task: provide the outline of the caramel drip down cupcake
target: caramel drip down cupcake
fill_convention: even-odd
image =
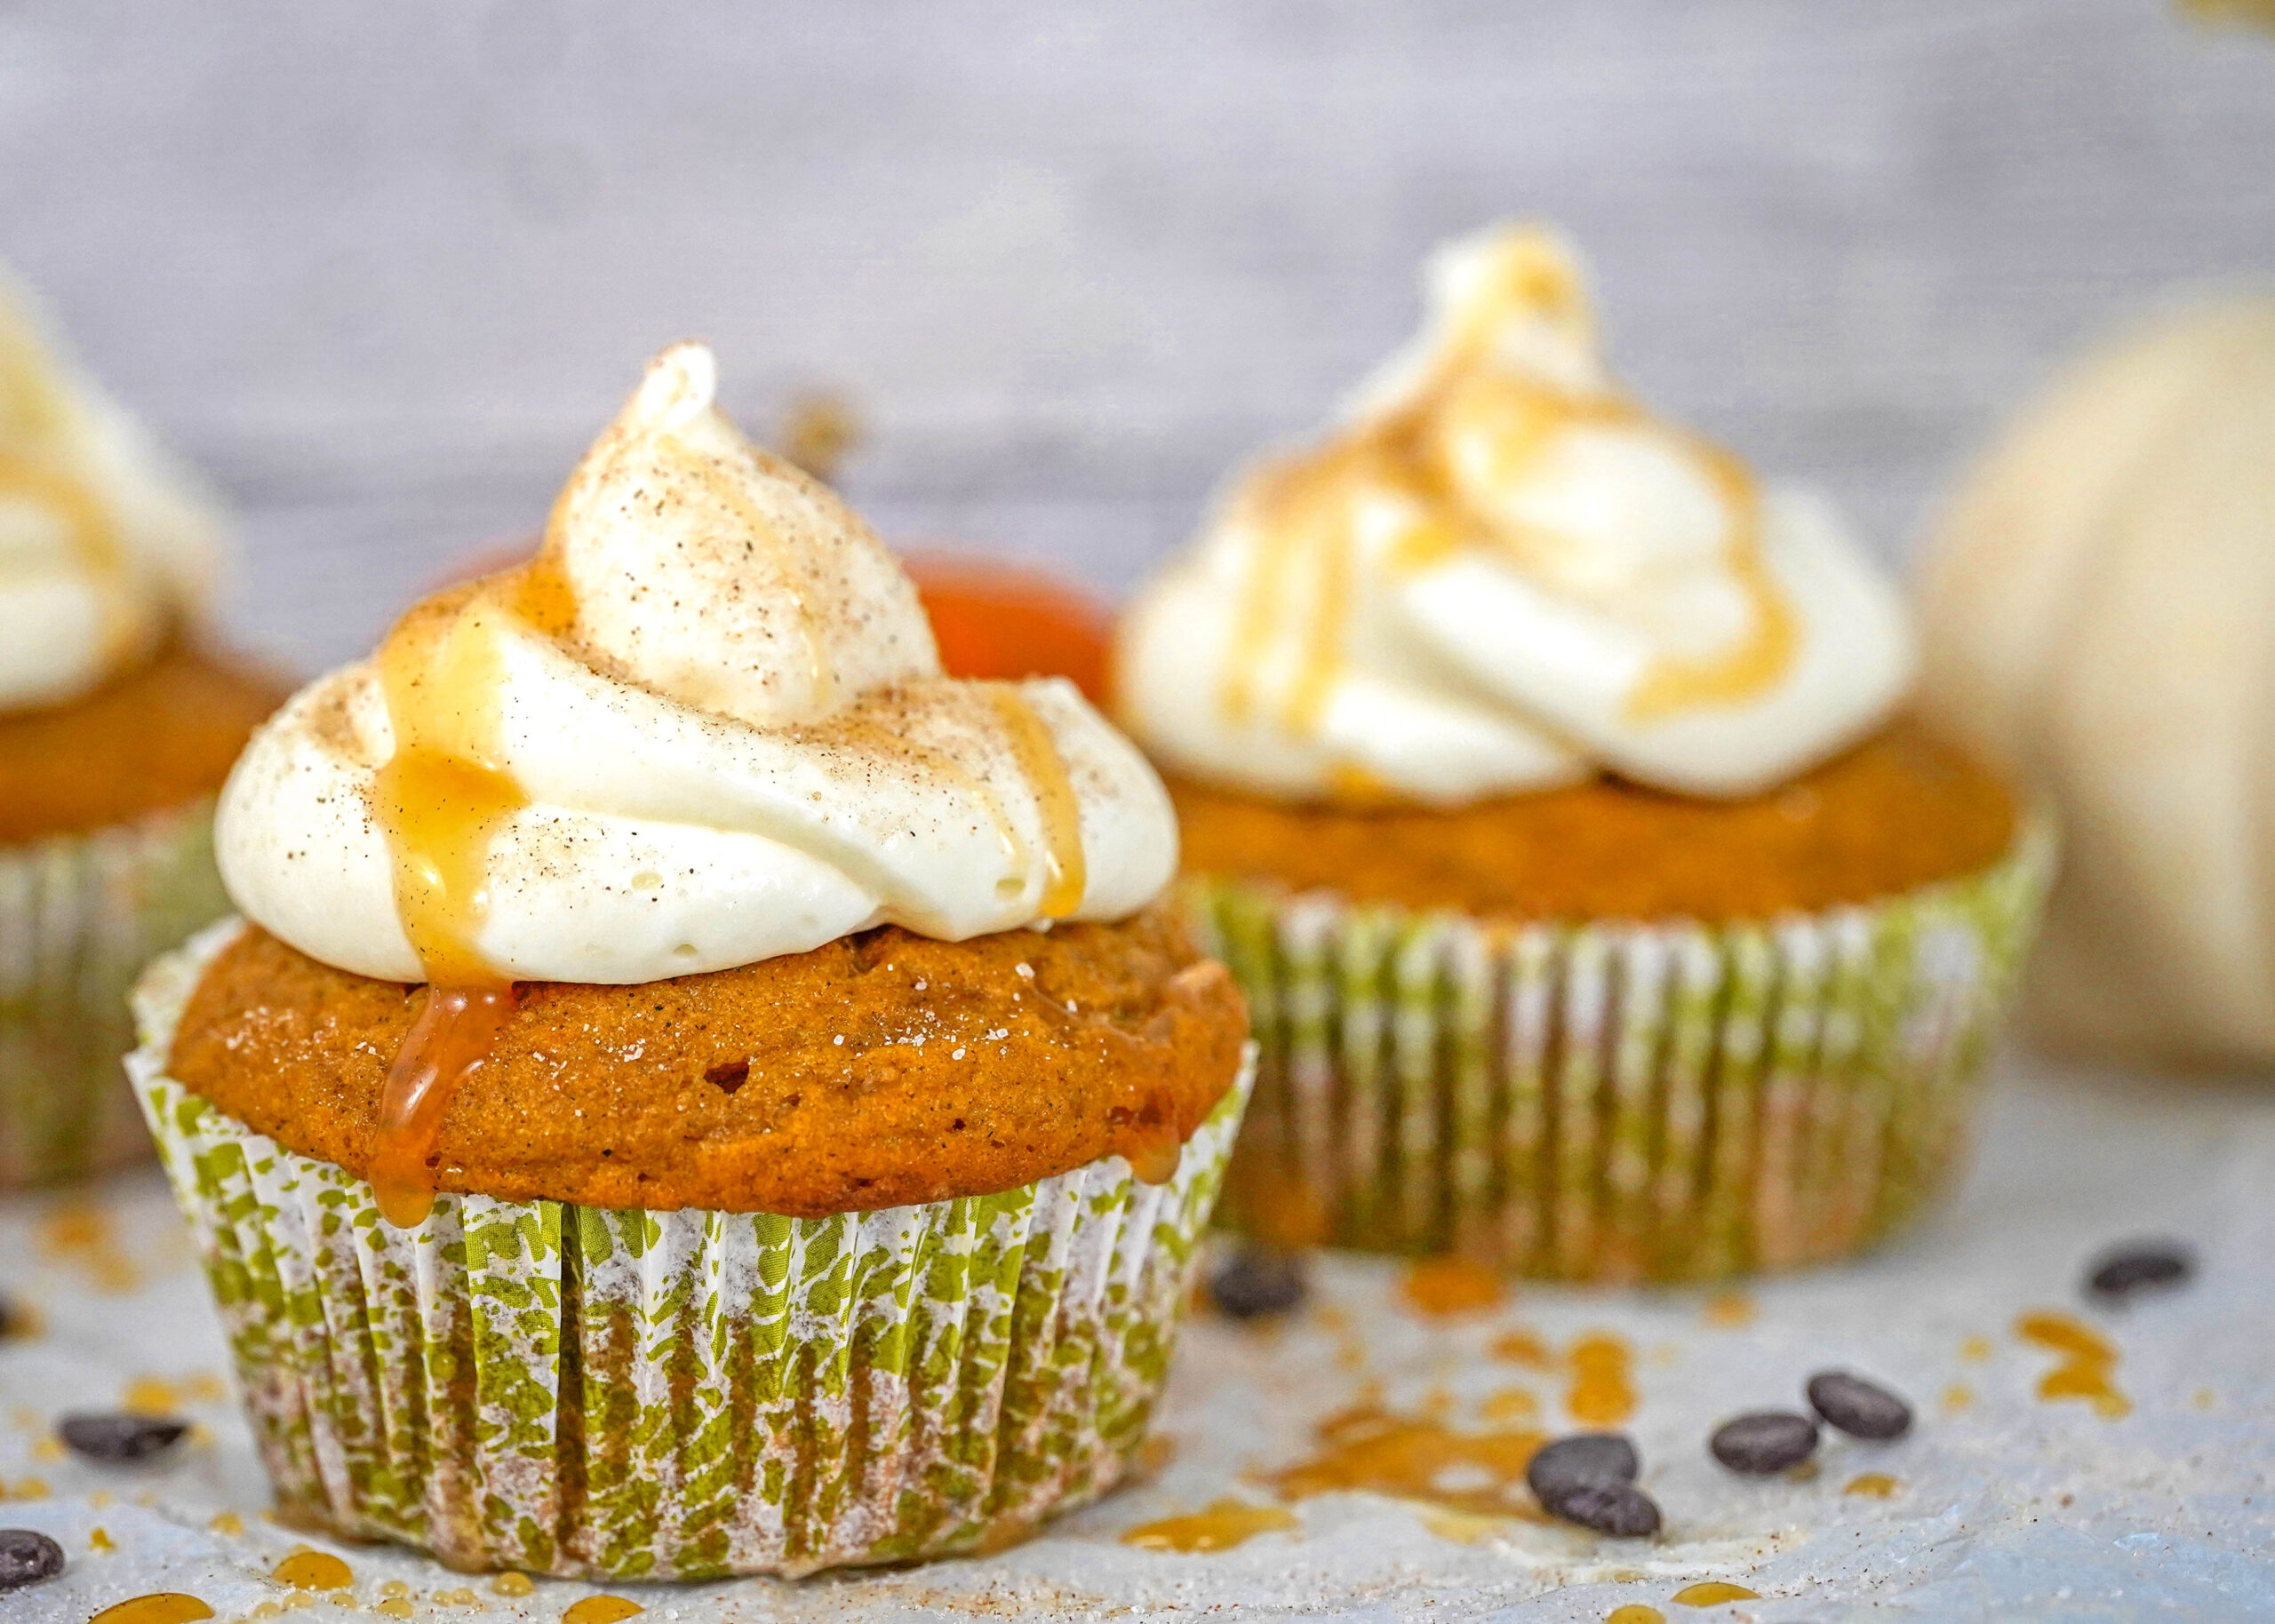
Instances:
[[[266,1463],[286,1505],[343,1535],[405,1540],[458,1565],[621,1579],[800,1572],[989,1548],[1113,1485],[1142,1439],[1248,1087],[1242,997],[1163,895],[1177,863],[1173,811],[1145,760],[1064,681],[968,682],[944,678],[912,587],[866,528],[825,488],[746,442],[717,412],[708,351],[667,351],[567,483],[531,564],[446,593],[406,615],[373,658],[312,683],[256,737],[230,778],[217,830],[223,876],[243,913],[150,969],[133,1073],[204,1256]]]
[[[1119,630],[1114,690],[1122,718],[1169,776],[1201,915],[1249,997],[1263,1057],[1257,1099],[1226,1198],[1236,1220],[1283,1238],[1426,1252],[1454,1248],[1530,1274],[1607,1279],[1703,1278],[1832,1258],[1869,1244],[1911,1215],[1958,1166],[1981,1059],[2036,919],[2051,842],[1988,768],[1904,720],[1913,639],[1901,599],[1821,498],[1760,482],[1732,454],[1650,414],[1605,370],[1577,261],[1555,236],[1514,227],[1454,244],[1432,261],[1425,338],[1367,386],[1334,434],[1241,476],[1195,545],[1141,592]]]

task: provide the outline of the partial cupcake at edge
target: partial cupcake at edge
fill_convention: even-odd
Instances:
[[[225,911],[209,840],[212,800],[248,735],[283,697],[283,684],[215,648],[204,625],[220,558],[220,526],[193,477],[165,457],[44,330],[29,296],[0,267],[0,1189],[80,1178],[150,1154],[120,1062],[133,1042],[125,997],[143,963]]]
[[[866,527],[826,489],[746,441],[716,410],[711,354],[683,345],[663,354],[562,491],[534,561],[421,603],[369,659],[318,679],[255,736],[228,784],[217,828],[223,876],[242,912],[152,967],[137,996],[144,1041],[130,1065],[204,1260],[263,1457],[285,1516],[346,1535],[408,1541],[458,1566],[631,1579],[787,1572],[992,1548],[1114,1484],[1141,1440],[1248,1088],[1242,998],[1165,892],[1177,861],[1172,808],[1147,762],[1066,682],[945,679],[913,588]]]
[[[1514,1271],[1579,1279],[1704,1278],[1840,1257],[1886,1236],[1951,1181],[1967,1140],[1980,1067],[2033,929],[2053,857],[2051,833],[1994,771],[1910,717],[1914,637],[1901,595],[1820,495],[1759,479],[1732,454],[1649,412],[1607,372],[1580,265],[1555,233],[1514,226],[1449,244],[1430,261],[1422,338],[1362,387],[1326,437],[1241,472],[1194,543],[1140,591],[1118,629],[1114,689],[1119,717],[1166,774],[1207,927],[1248,994],[1262,1056],[1256,1099],[1226,1190],[1226,1217],[1270,1240],[1465,1254]]]

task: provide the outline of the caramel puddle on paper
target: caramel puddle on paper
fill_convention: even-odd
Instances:
[[[2035,1310],[2020,1315],[2014,1325],[2017,1337],[2063,1355],[2062,1362],[2040,1379],[2036,1389],[2039,1398],[2049,1402],[2073,1399],[2089,1402],[2097,1415],[2112,1421],[2130,1413],[2131,1402],[2110,1380],[2119,1356],[2116,1348],[2096,1331],[2069,1314],[2053,1310]]]
[[[92,1616],[87,1624],[190,1624],[215,1618],[214,1611],[200,1598],[183,1593],[154,1593],[119,1603]]]
[[[1485,1310],[1499,1305],[1505,1294],[1505,1282],[1497,1271],[1472,1259],[1454,1254],[1420,1260],[1409,1266],[1399,1286],[1401,1298],[1410,1309],[1427,1316],[1444,1317]]]
[[[1336,1491],[1372,1493],[1467,1517],[1545,1521],[1523,1483],[1524,1469],[1548,1436],[1533,1429],[1489,1429],[1467,1434],[1435,1420],[1394,1415],[1367,1404],[1327,1418],[1317,1429],[1321,1449],[1313,1458],[1269,1475],[1266,1481],[1282,1497],[1293,1501]]]
[[[1665,1624],[1664,1614],[1655,1607],[1640,1604],[1629,1604],[1618,1607],[1607,1616],[1605,1624]]]
[[[614,1624],[640,1614],[644,1611],[643,1607],[625,1598],[611,1595],[597,1595],[586,1597],[570,1605],[562,1615],[563,1624]]]
[[[329,1553],[304,1548],[284,1557],[272,1572],[271,1578],[297,1588],[314,1591],[335,1591],[348,1588],[354,1581],[353,1571],[344,1560]]]
[[[1217,1501],[1200,1512],[1155,1521],[1129,1530],[1121,1536],[1122,1542],[1140,1548],[1202,1554],[1233,1548],[1262,1533],[1290,1530],[1297,1526],[1297,1517],[1282,1507],[1254,1505],[1230,1498]]]
[[[1675,1604],[1688,1607],[1705,1607],[1739,1600],[1760,1599],[1758,1593],[1741,1586],[1723,1581],[1704,1581],[1686,1587],[1669,1598]]]

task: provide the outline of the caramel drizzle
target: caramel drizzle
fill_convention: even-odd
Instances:
[[[1481,299],[1446,346],[1446,354],[1405,405],[1304,457],[1261,471],[1243,501],[1255,555],[1241,582],[1234,643],[1218,690],[1221,712],[1236,726],[1258,715],[1273,654],[1294,634],[1294,663],[1272,720],[1300,737],[1315,737],[1341,673],[1352,609],[1355,513],[1369,490],[1405,494],[1422,513],[1388,551],[1392,568],[1418,572],[1480,545],[1497,549],[1530,566],[1573,545],[1568,537],[1480,519],[1462,502],[1441,450],[1449,420],[1481,410],[1497,418],[1492,475],[1505,484],[1522,478],[1561,434],[1574,427],[1648,423],[1639,405],[1617,394],[1577,394],[1489,370],[1492,344],[1509,312],[1528,308],[1574,327],[1592,325],[1584,298],[1571,277],[1536,239],[1526,239],[1503,258],[1493,297]],[[1706,466],[1729,515],[1724,561],[1749,602],[1752,629],[1734,648],[1698,660],[1663,655],[1637,680],[1624,705],[1628,720],[1642,724],[1697,707],[1737,703],[1765,690],[1790,666],[1799,642],[1799,623],[1760,556],[1760,495],[1752,474],[1736,458],[1701,439],[1667,428]]]
[[[659,437],[658,444],[675,456],[716,501],[728,509],[746,534],[760,540],[768,551],[793,605],[806,648],[812,700],[818,710],[826,712],[834,707],[838,697],[835,673],[828,657],[828,645],[809,601],[810,587],[796,561],[766,518],[738,484],[717,467],[714,460],[668,434]]]
[[[489,966],[475,943],[488,913],[487,860],[493,834],[529,800],[504,760],[500,624],[526,606],[540,625],[573,614],[573,598],[553,566],[533,564],[483,583],[459,603],[434,602],[411,611],[382,645],[377,660],[395,748],[376,775],[373,800],[392,855],[397,912],[428,980],[427,996],[382,1086],[375,1143],[367,1175],[384,1218],[398,1228],[416,1227],[430,1213],[436,1188],[429,1164],[448,1105],[464,1083],[486,1063],[513,1009],[513,983]]]
[[[1045,919],[1066,918],[1079,907],[1087,886],[1087,869],[1081,833],[1079,804],[1065,761],[1047,725],[1015,687],[990,683],[987,691],[1021,771],[1034,792],[1043,839],[1045,881],[1039,907]]]

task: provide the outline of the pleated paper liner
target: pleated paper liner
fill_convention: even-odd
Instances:
[[[88,832],[0,848],[0,1189],[82,1178],[150,1155],[150,1145],[121,1062],[135,1040],[126,999],[137,976],[155,954],[173,947],[228,909],[211,853],[211,805],[206,804]]]
[[[1194,888],[1215,949],[1246,990],[1262,1055],[1255,1102],[1227,1182],[1224,1214],[1231,1223],[1281,1239],[1411,1253],[1458,1252],[1528,1276],[1604,1281],[1704,1279],[1826,1261],[1869,1247],[1919,1210],[1961,1164],[1984,1060],[2035,928],[2055,855],[2051,826],[2033,820],[2004,858],[1981,873],[1882,901],[1750,924],[1500,925],[1214,879]]]
[[[415,1231],[385,1225],[362,1181],[250,1132],[164,1075],[173,1031],[197,976],[237,927],[229,924],[153,966],[136,999],[144,1043],[128,1063],[205,1264],[263,1459],[283,1506],[343,1534],[419,1545],[453,1566],[617,1580],[790,1573],[992,1548],[1113,1485],[1143,1438],[1164,1374],[1198,1238],[1208,1222],[1253,1075],[1253,1062],[1186,1146],[1170,1182],[1146,1186],[1116,1157],[1005,1193],[815,1220],[733,1213],[613,1211],[446,1194]]]

